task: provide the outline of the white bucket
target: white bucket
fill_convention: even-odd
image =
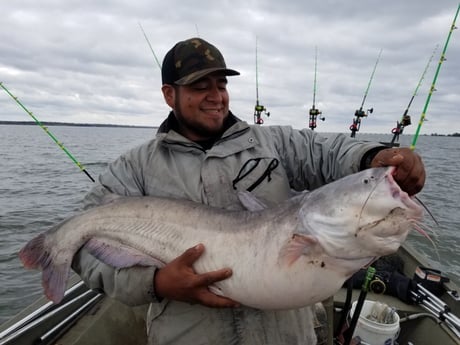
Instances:
[[[388,324],[380,323],[366,318],[366,316],[370,314],[372,307],[378,302],[365,300],[355,330],[353,334],[353,338],[359,336],[363,343],[373,345],[394,345],[399,333],[400,327],[399,323],[400,319],[398,314],[394,312],[393,321],[395,322]],[[352,305],[350,312],[350,320],[352,318],[357,302],[355,301]]]

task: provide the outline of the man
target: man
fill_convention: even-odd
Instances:
[[[397,166],[395,178],[402,188],[412,194],[419,192],[424,185],[425,173],[420,157],[408,149],[388,149],[377,143],[364,143],[339,135],[325,138],[310,130],[297,131],[287,126],[251,126],[235,117],[229,110],[229,96],[227,90],[227,76],[239,75],[237,71],[227,68],[223,57],[217,48],[199,37],[179,42],[165,55],[162,68],[162,90],[166,103],[173,109],[157,131],[156,138],[128,152],[112,163],[86,198],[87,207],[100,203],[104,195],[110,192],[125,195],[153,195],[187,199],[217,207],[229,209],[243,209],[237,198],[237,192],[247,190],[266,202],[275,204],[289,197],[291,190],[313,189],[344,176],[372,166]],[[214,294],[207,289],[212,283],[231,277],[232,269],[224,267],[218,271],[196,274],[193,268],[194,263],[206,249],[202,244],[198,244],[159,270],[154,267],[135,267],[127,269],[115,269],[100,262],[83,249],[75,257],[73,266],[89,287],[103,290],[107,295],[130,305],[150,304],[148,321],[149,344],[316,344],[312,323],[311,307],[284,311],[263,311],[241,306],[238,302]]]

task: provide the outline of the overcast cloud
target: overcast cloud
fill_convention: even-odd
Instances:
[[[241,72],[241,76],[229,77],[230,109],[242,119],[252,123],[256,94],[255,46],[258,37],[258,60],[259,100],[271,114],[264,124],[287,124],[299,128],[308,127],[308,112],[312,105],[315,56],[315,46],[318,50],[316,106],[327,120],[318,123],[318,132],[348,132],[356,109],[360,107],[380,50],[382,53],[363,108],[374,108],[374,112],[363,120],[361,132],[389,133],[406,109],[434,49],[439,45],[410,109],[413,125],[406,129],[405,134],[414,133],[427,98],[437,65],[458,5],[454,0],[433,1],[429,0],[384,1],[370,0],[340,1],[336,0],[306,1],[245,0],[217,1],[201,0],[189,1],[51,0],[0,1],[1,27],[0,34],[0,81],[42,121],[76,122],[158,126],[169,111],[161,96],[161,73],[138,24],[142,25],[160,62],[166,52],[178,41],[198,35],[216,45],[224,55],[228,66]],[[460,30],[454,30],[447,51],[426,116],[428,120],[423,126],[422,134],[460,132],[459,117],[460,93]],[[0,88],[0,120],[30,120],[29,116]]]

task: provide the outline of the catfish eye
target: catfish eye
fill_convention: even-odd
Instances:
[[[370,183],[372,179],[373,181],[375,178],[376,177],[372,175],[368,178],[363,179],[363,183],[366,184]]]

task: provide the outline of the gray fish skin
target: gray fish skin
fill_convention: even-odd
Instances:
[[[74,254],[83,246],[103,261],[115,267],[127,267],[135,265],[156,265],[161,267],[183,253],[187,249],[202,242],[206,249],[193,268],[199,273],[230,267],[233,271],[233,276],[210,287],[211,291],[252,307],[262,309],[289,309],[310,305],[323,300],[334,294],[351,275],[380,256],[394,253],[405,239],[413,224],[421,219],[424,210],[395,184],[392,174],[394,167],[369,169],[346,177],[310,192],[294,197],[275,207],[261,210],[260,203],[254,201],[253,211],[228,211],[188,201],[153,197],[120,197],[107,204],[96,207],[70,218],[33,239],[20,251],[19,256],[26,268],[41,269],[45,296],[57,303],[62,299]],[[251,209],[251,199],[244,204]]]

